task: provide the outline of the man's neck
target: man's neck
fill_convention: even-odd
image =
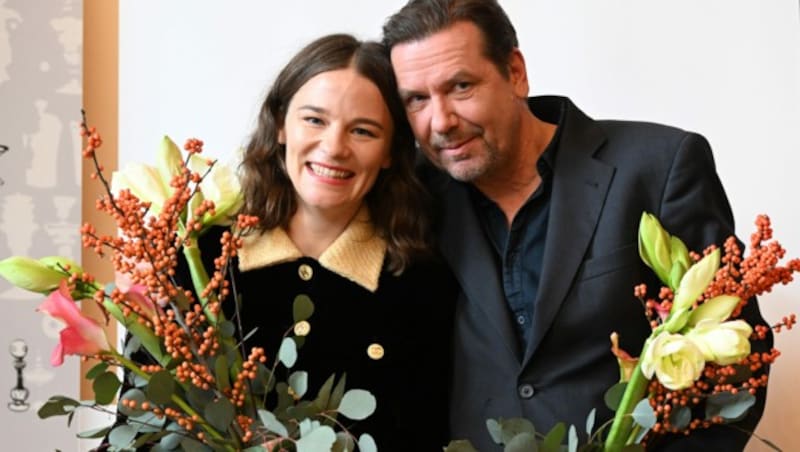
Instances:
[[[520,139],[517,145],[517,149],[503,166],[495,169],[491,175],[487,175],[474,181],[475,187],[496,204],[505,214],[509,227],[520,209],[541,184],[543,179],[539,173],[537,163],[554,137],[557,126],[543,121],[531,114],[524,119],[520,128]]]

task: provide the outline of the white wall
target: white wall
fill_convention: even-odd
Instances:
[[[532,84],[532,94],[562,94],[570,96],[587,113],[598,118],[627,118],[663,122],[704,133],[714,148],[719,171],[733,205],[740,237],[748,238],[756,213],[770,213],[776,233],[793,256],[800,256],[800,213],[791,197],[795,171],[800,165],[800,5],[796,0],[683,0],[642,2],[635,0],[578,1],[501,0],[517,28]],[[228,155],[245,142],[264,91],[278,70],[301,45],[322,34],[337,31],[351,32],[362,38],[378,38],[384,18],[405,2],[401,0],[376,2],[307,0],[290,2],[234,1],[226,3],[191,0],[122,0],[120,10],[120,162],[151,159],[161,134],[170,134],[178,143],[193,135],[205,139],[207,152],[216,156]],[[779,334],[776,341],[783,354],[772,373],[767,410],[758,432],[788,450],[800,450],[800,441],[792,430],[800,426],[800,393],[794,387],[793,377],[800,369],[800,333]],[[800,285],[777,291],[761,300],[763,312],[773,322],[800,305]],[[751,443],[748,451],[765,450],[761,445]]]

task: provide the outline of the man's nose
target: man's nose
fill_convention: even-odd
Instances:
[[[431,125],[432,131],[441,134],[445,134],[457,126],[458,122],[458,118],[453,109],[450,101],[443,97],[434,97],[431,102],[432,110]]]

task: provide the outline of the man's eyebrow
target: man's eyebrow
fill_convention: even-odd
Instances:
[[[477,77],[472,73],[465,70],[459,70],[435,86],[436,89],[445,89],[465,80],[471,81]],[[416,90],[398,89],[399,96],[404,100],[416,95],[425,95],[423,92]]]

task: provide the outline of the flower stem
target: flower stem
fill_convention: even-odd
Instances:
[[[217,325],[219,320],[216,314],[209,309],[209,300],[201,296],[202,292],[207,286],[209,282],[209,277],[202,262],[201,251],[197,242],[198,237],[195,233],[190,236],[190,243],[183,246],[183,252],[189,266],[192,281],[197,295],[203,307],[204,312],[210,324]]]
[[[627,385],[621,401],[615,415],[614,419],[604,446],[604,452],[618,452],[631,441],[631,433],[633,426],[633,419],[631,415],[635,407],[642,399],[645,395],[649,383],[649,379],[645,377],[640,368],[641,364],[641,359],[635,368]],[[646,351],[643,347],[642,357]]]

